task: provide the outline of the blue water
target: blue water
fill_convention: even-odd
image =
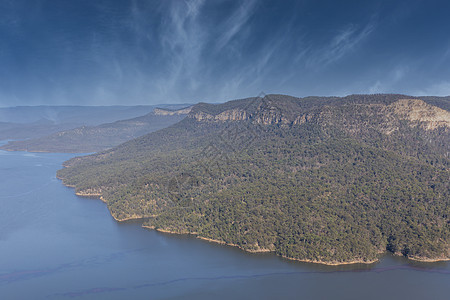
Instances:
[[[334,267],[288,261],[270,254],[249,254],[235,248],[213,244],[187,236],[169,235],[143,229],[136,222],[118,223],[111,217],[104,203],[98,200],[74,196],[73,190],[62,185],[55,175],[62,162],[74,156],[69,154],[48,154],[0,151],[0,299],[247,299],[251,298],[272,299],[450,299],[450,263],[425,264],[411,263],[401,258],[386,256],[378,264]]]

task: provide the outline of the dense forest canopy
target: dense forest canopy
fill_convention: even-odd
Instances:
[[[110,150],[68,161],[58,175],[67,185],[75,187],[77,194],[102,196],[115,219],[145,218],[144,226],[179,233],[189,233],[237,246],[249,251],[271,251],[288,258],[328,263],[367,262],[375,260],[384,250],[418,260],[450,259],[449,182],[450,98],[380,94],[375,95],[352,95],[345,97],[316,97],[298,98],[281,95],[272,95],[231,101],[217,105],[202,103],[195,105],[186,118],[174,125],[127,142]]]

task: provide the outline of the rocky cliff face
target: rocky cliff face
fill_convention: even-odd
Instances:
[[[295,122],[300,124],[303,116],[293,120],[291,118],[284,114],[283,110],[276,106],[269,101],[265,101],[261,99],[251,99],[248,103],[244,103],[241,107],[228,109],[215,113],[215,114],[205,110],[200,109],[192,112],[188,117],[200,122],[216,122],[239,121],[251,120],[251,121],[259,124],[268,125],[278,124],[289,125]]]
[[[413,125],[418,125],[427,130],[433,130],[439,127],[450,128],[450,112],[432,105],[428,104],[422,100],[416,99],[402,99],[388,106],[387,110],[392,112],[400,119],[411,121]]]
[[[248,105],[241,108],[234,108],[228,109],[215,113],[210,112],[206,109],[202,109],[191,112],[188,117],[199,122],[215,122],[244,121],[249,120],[255,123],[266,125],[275,125],[286,126],[299,125],[309,122],[316,122],[324,125],[345,127],[346,131],[355,132],[368,127],[379,130],[385,134],[389,134],[398,129],[398,121],[409,121],[411,126],[419,126],[426,130],[433,130],[442,127],[447,129],[450,128],[450,112],[435,106],[429,104],[419,99],[400,99],[389,104],[381,103],[369,103],[365,104],[357,103],[345,103],[334,105],[320,105],[307,109],[303,109],[299,107],[284,107],[278,102],[259,100],[259,104],[252,106]]]
[[[199,111],[191,114],[188,117],[196,120],[202,122],[207,121],[214,122],[237,121],[239,121],[248,120],[250,116],[245,110],[241,109],[230,109],[232,110],[227,110],[215,115],[203,111]]]

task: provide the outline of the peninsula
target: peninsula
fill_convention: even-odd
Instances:
[[[57,175],[66,185],[74,187],[77,194],[102,196],[115,220],[144,219],[143,226],[165,232],[195,235],[206,240],[235,246],[250,252],[271,252],[290,259],[327,264],[370,263],[376,261],[381,253],[388,251],[412,259],[426,261],[448,260],[450,256],[450,194],[449,190],[450,101],[449,97],[416,97],[392,94],[352,95],[345,97],[313,97],[299,98],[282,95],[272,95],[231,101],[221,104],[200,103],[192,107],[186,118],[171,126],[129,141],[109,150],[67,161]]]

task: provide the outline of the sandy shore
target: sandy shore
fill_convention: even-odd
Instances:
[[[408,257],[408,259],[419,262],[429,263],[440,262],[450,261],[450,258],[440,258],[434,259],[418,257]]]
[[[274,252],[269,249],[262,248],[260,249],[247,249],[243,248],[240,246],[235,244],[229,243],[224,242],[224,241],[208,238],[200,236],[196,236],[196,238],[210,242],[230,246],[236,247],[244,251],[252,253],[263,253]]]
[[[274,251],[267,249],[263,248],[259,250],[246,249],[238,245],[224,242],[225,241],[198,236],[197,233],[185,232],[176,232],[168,230],[161,229],[157,229],[153,226],[143,226],[142,227],[158,231],[159,232],[170,234],[186,234],[195,236],[198,239],[210,242],[228,246],[236,247],[244,251],[251,253],[269,253]],[[332,266],[344,265],[355,264],[370,264],[374,263],[378,261],[378,259],[373,260],[369,261],[356,260],[347,262],[332,262],[320,261],[304,259],[292,258],[293,257],[280,256],[289,260],[297,261],[301,262],[310,263],[320,264]]]
[[[195,236],[198,240],[199,239],[210,242],[229,246],[236,247],[247,252],[254,253],[261,253],[274,252],[268,249],[264,249],[255,250],[242,248],[242,247],[236,244],[231,243],[227,243],[223,241],[215,239],[208,238],[200,236],[195,232],[186,232],[188,231],[180,232],[176,232],[168,230],[157,228],[157,229],[153,226],[148,226],[142,225],[143,228],[146,228],[158,231],[159,232],[170,234],[183,234]]]
[[[85,197],[89,197],[98,198],[104,202],[106,201],[102,200],[101,194],[97,193],[93,193],[79,192],[74,193],[78,196]]]
[[[358,264],[371,264],[375,263],[379,261],[379,259],[369,260],[371,261],[356,260],[345,262],[329,262],[319,261],[304,259],[293,258],[284,256],[281,256],[284,258],[290,260],[308,263],[313,263],[326,265],[333,266],[345,265]]]

